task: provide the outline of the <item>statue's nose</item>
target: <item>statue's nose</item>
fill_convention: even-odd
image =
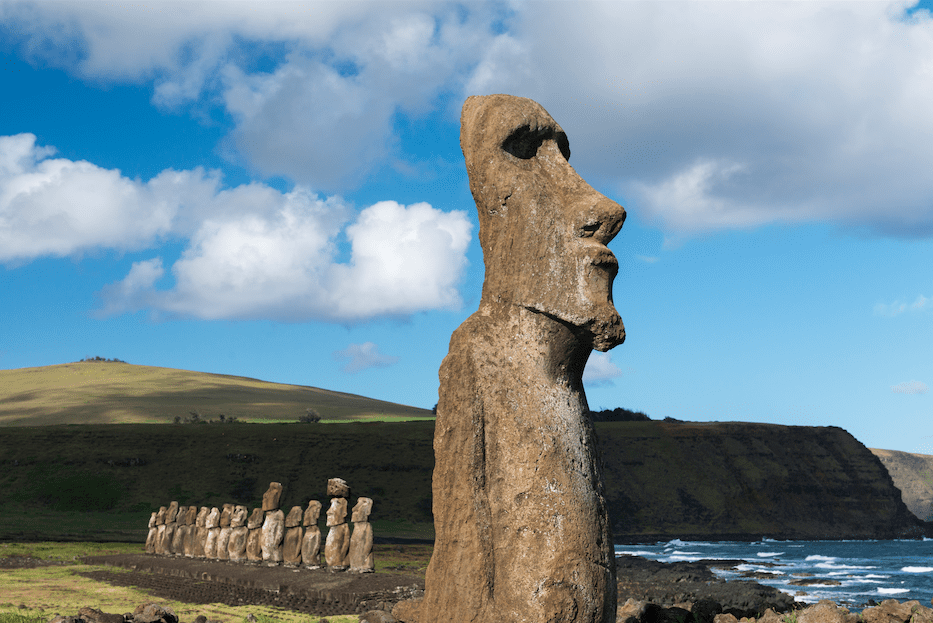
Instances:
[[[622,227],[626,216],[625,208],[590,187],[590,192],[574,198],[577,236],[583,238],[592,238],[605,246],[618,234]]]

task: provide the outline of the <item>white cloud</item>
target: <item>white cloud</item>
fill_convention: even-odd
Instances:
[[[333,352],[335,360],[349,360],[340,370],[347,373],[355,373],[369,368],[378,367],[387,367],[393,365],[399,361],[399,357],[384,355],[380,353],[377,345],[372,342],[366,342],[362,344],[356,344],[352,343],[344,350]]]
[[[909,394],[924,394],[928,392],[929,388],[925,383],[915,380],[901,383],[891,388],[894,393]]]
[[[197,193],[197,186],[210,192],[216,182],[198,170],[184,173],[168,171],[146,183],[125,178],[116,170],[103,169],[88,162],[49,157],[55,149],[35,146],[36,137],[30,133],[0,137],[0,262],[30,259],[41,256],[69,256],[97,247],[131,250],[145,248],[155,239],[170,234],[180,206],[177,194]]]
[[[680,3],[660,2],[516,2],[512,3],[382,2],[203,2],[173,3],[21,2],[0,4],[0,19],[32,55],[94,80],[153,81],[156,102],[172,106],[187,102],[220,107],[235,120],[231,138],[245,164],[263,174],[284,176],[317,189],[334,190],[357,184],[375,169],[400,159],[393,123],[400,113],[417,115],[445,102],[449,95],[506,92],[537,98],[568,131],[576,167],[593,183],[614,188],[631,213],[656,222],[675,235],[780,222],[829,221],[841,227],[903,237],[933,236],[933,143],[927,139],[933,132],[933,21],[927,11],[904,18],[907,1],[884,2]]]
[[[139,250],[151,248],[166,239],[187,240],[187,246],[170,271],[175,283],[163,291],[156,283],[167,276],[161,256],[134,263],[126,278],[101,290],[100,316],[147,309],[161,313],[207,319],[236,318],[265,318],[289,321],[316,320],[352,322],[383,315],[403,316],[427,309],[459,307],[460,299],[457,288],[466,263],[466,251],[471,239],[471,223],[462,211],[443,212],[423,202],[406,207],[388,200],[365,208],[355,217],[339,197],[322,198],[299,185],[286,194],[258,182],[223,190],[217,173],[166,170],[147,182],[127,179],[116,170],[103,169],[88,162],[49,158],[54,149],[36,146],[34,135],[0,136],[0,262],[26,261],[43,256],[67,256],[98,249]],[[350,242],[349,262],[339,263],[338,239],[343,234]]]
[[[933,163],[933,118],[927,113],[933,95],[933,22],[925,12],[903,20],[904,2],[839,3],[797,2],[773,3],[557,2],[516,4],[510,28],[496,45],[488,46],[464,93],[510,92],[538,99],[568,131],[574,163],[589,181],[613,185],[630,211],[682,234],[714,229],[751,227],[770,222],[832,221],[841,226],[906,237],[933,236],[933,179],[928,173]]]
[[[611,385],[614,378],[621,376],[623,372],[617,365],[612,362],[610,353],[604,353],[593,351],[587,362],[583,376],[583,380],[586,385],[594,387],[596,386]]]
[[[918,295],[917,299],[912,303],[909,304],[902,301],[896,301],[892,303],[877,303],[874,310],[877,315],[893,317],[905,312],[915,312],[924,311],[933,308],[933,297],[926,297],[923,295]]]

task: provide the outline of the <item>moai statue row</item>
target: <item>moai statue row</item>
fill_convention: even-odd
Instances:
[[[263,497],[263,507],[255,509],[247,518],[247,507],[225,503],[221,508],[180,506],[175,501],[150,515],[146,545],[146,553],[265,564],[271,566],[280,565],[317,569],[321,567],[322,535],[317,525],[322,508],[321,502],[311,500],[305,510],[295,505],[286,516],[279,506],[282,490],[281,483],[272,483]],[[373,502],[368,498],[359,498],[352,517],[354,524],[352,538],[346,519],[350,488],[344,480],[335,478],[328,481],[328,493],[333,498],[327,514],[328,535],[323,549],[327,568],[336,571],[368,572],[373,570],[372,551],[372,528],[368,521]]]

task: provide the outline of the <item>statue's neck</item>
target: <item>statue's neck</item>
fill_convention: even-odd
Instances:
[[[579,331],[565,322],[533,310],[509,304],[481,302],[477,315],[496,326],[496,331],[502,331],[501,337],[508,342],[514,363],[543,374],[552,381],[566,384],[582,393],[582,376],[585,365],[592,348],[579,337]]]

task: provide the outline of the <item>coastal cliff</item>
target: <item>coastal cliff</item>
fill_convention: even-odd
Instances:
[[[706,539],[740,538],[816,539],[916,537],[924,534],[928,527],[909,512],[885,467],[870,451],[843,429],[832,427],[807,427],[744,423],[699,423],[668,421],[606,423],[598,427],[611,514],[616,539],[641,540],[647,538],[692,537]]]
[[[887,469],[892,478],[894,485],[901,491],[903,501],[911,512],[921,519],[928,521],[933,520],[933,456],[920,454],[878,449],[870,449],[881,461]]]

